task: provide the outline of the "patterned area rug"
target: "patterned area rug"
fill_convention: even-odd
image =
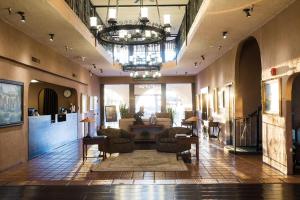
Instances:
[[[92,165],[91,171],[154,171],[152,172],[161,171],[186,171],[188,170],[185,164],[182,160],[176,160],[176,153],[162,153],[155,150],[137,150],[132,153],[120,154],[116,157],[110,157],[101,163]]]

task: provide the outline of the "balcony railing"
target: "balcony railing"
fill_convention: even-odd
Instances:
[[[185,14],[180,27],[176,38],[175,39],[175,44],[176,52],[178,53],[182,46],[185,42],[187,40],[187,36],[190,29],[200,8],[202,4],[203,0],[189,0],[189,1],[185,8],[186,10]],[[91,28],[89,22],[89,18],[92,16],[96,16],[98,19],[99,24],[103,24],[103,22],[95,10],[90,0],[65,0],[65,1],[69,6],[76,14],[89,29]],[[104,48],[109,52],[107,53],[112,54],[114,48],[110,45],[104,45]],[[173,42],[168,42],[171,43]]]
[[[178,35],[176,39],[176,48],[178,52],[187,39],[187,36],[190,29],[200,8],[202,4],[203,0],[189,0],[189,2],[186,7],[186,11],[180,27],[179,30]]]

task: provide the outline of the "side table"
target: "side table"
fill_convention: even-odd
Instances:
[[[196,159],[199,160],[199,137],[197,136],[193,136],[189,137],[177,137],[176,139],[179,144],[195,144],[196,146]],[[178,156],[179,156],[181,152],[178,152],[177,154],[177,158],[178,160]]]
[[[87,154],[87,146],[90,145],[99,145],[104,147],[103,155],[101,156],[101,151],[99,157],[101,157],[102,157],[104,161],[106,158],[106,149],[105,151],[107,144],[107,137],[105,136],[98,136],[94,137],[84,137],[82,140],[83,159],[83,163],[87,158],[96,158],[95,156],[93,157],[88,157]]]

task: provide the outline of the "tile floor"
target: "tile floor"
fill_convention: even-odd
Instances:
[[[260,155],[234,155],[223,151],[223,147],[214,141],[209,141],[205,139],[201,139],[200,144],[200,160],[193,159],[191,164],[186,164],[189,170],[185,172],[90,172],[90,168],[93,163],[102,162],[97,158],[88,159],[83,165],[82,158],[81,141],[74,142],[56,149],[49,153],[36,158],[26,163],[22,164],[0,173],[0,185],[94,185],[127,184],[201,184],[230,183],[300,183],[300,176],[287,176],[272,168],[262,163]],[[88,150],[90,155],[98,153],[96,145]]]

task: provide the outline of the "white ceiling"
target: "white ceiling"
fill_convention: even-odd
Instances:
[[[188,40],[188,45],[181,53],[178,60],[177,65],[171,64],[161,70],[163,75],[183,75],[186,71],[189,74],[195,74],[206,67],[244,38],[276,15],[294,0],[205,0],[199,13],[199,17],[193,26],[195,26]],[[49,2],[55,0],[0,0],[0,19],[10,24],[21,31],[40,42],[52,48],[59,53],[89,69],[91,68],[91,64],[95,63],[98,69],[102,68],[104,73],[102,75],[98,70],[94,72],[100,76],[123,76],[128,74],[112,66],[106,54],[98,50],[92,45],[87,40],[72,23],[68,22]],[[172,22],[176,28],[184,12],[178,8],[161,8],[161,13],[173,13]],[[25,11],[27,19],[25,24],[20,23],[18,14],[9,15],[5,8],[12,7],[14,12],[21,10]],[[128,18],[133,19],[138,16],[138,11],[125,9],[119,13],[119,18],[126,19]],[[254,12],[252,17],[246,18],[241,9],[254,4]],[[177,3],[184,4],[189,0],[157,0],[161,4],[173,4]],[[95,5],[103,4],[107,6],[107,0],[92,0]],[[48,33],[55,33],[55,42],[49,42]],[[120,0],[120,4],[133,4],[134,0]],[[229,36],[225,41],[222,37],[222,31],[229,31]],[[202,63],[199,68],[194,68],[194,62]],[[144,4],[156,4],[150,0],[144,0]],[[156,20],[154,11],[151,12],[150,18]],[[71,51],[65,51],[65,45],[72,47]],[[201,62],[201,55],[205,55],[205,61]],[[82,56],[87,57],[84,63],[81,59]],[[104,15],[99,9],[100,15]],[[221,51],[217,48],[221,45]]]
[[[165,74],[184,74],[186,71],[189,74],[196,74],[208,66],[239,42],[245,38],[275,16],[295,0],[204,0],[204,2],[199,13],[200,19],[194,24],[196,28],[190,36],[188,40],[188,45],[181,53],[176,67],[164,71]],[[254,4],[254,11],[251,17],[247,18],[242,10],[247,7],[251,7]],[[227,39],[223,39],[222,34],[223,31],[228,31],[229,34]],[[197,69],[193,66],[195,62],[200,63]],[[201,55],[205,55],[205,61],[202,62]],[[222,46],[221,50],[218,46]]]

